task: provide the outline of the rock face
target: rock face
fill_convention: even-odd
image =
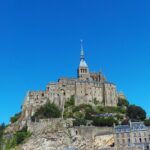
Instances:
[[[98,150],[101,148],[106,148],[111,146],[114,142],[113,138],[113,134],[103,135],[95,135],[94,137],[89,135],[89,137],[85,136],[80,134],[78,128],[72,127],[72,124],[71,126],[70,121],[64,121],[60,119],[59,119],[52,120],[42,120],[38,123],[28,123],[29,129],[32,133],[32,135],[24,144],[17,148],[20,150],[63,150],[66,148],[72,148],[80,150]]]

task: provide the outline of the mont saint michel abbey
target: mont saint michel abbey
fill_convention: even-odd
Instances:
[[[44,104],[49,100],[53,103],[54,103],[61,108],[63,108],[64,102],[70,98],[72,96],[76,97],[75,98],[75,105],[85,104],[89,104],[94,105],[94,101],[95,101],[104,106],[117,106],[118,98],[117,90],[116,89],[116,85],[110,82],[108,82],[101,72],[94,73],[90,72],[89,68],[85,60],[84,50],[82,44],[81,45],[80,60],[79,65],[77,71],[77,78],[67,78],[69,77],[63,78],[59,78],[57,83],[49,83],[47,86],[45,91],[30,91],[25,98],[24,104],[23,106],[23,110],[25,110],[24,114],[26,117],[24,118],[31,116],[36,110],[38,108],[43,104]]]

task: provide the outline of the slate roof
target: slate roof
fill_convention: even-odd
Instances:
[[[118,125],[114,127],[114,132],[117,133],[124,133],[134,131],[143,131],[148,129],[144,124],[143,122],[130,122],[130,125]]]

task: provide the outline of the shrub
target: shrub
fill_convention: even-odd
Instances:
[[[15,135],[16,143],[18,145],[22,143],[27,137],[31,136],[31,133],[27,131],[27,126],[25,126],[21,131],[17,131]]]
[[[31,136],[31,133],[27,131],[27,126],[26,126],[21,130],[16,132],[10,140],[9,138],[6,142],[6,149],[10,149],[15,147],[20,144],[22,144],[25,139]]]
[[[110,107],[106,106],[108,107],[97,106],[96,108],[96,112],[99,113],[126,113],[126,110],[124,108],[118,107]]]
[[[114,123],[117,124],[119,123],[112,117],[104,118],[100,118],[94,117],[93,120],[93,125],[96,126],[113,126]]]
[[[74,122],[73,120],[73,125],[75,126],[86,125],[86,120],[83,118],[75,118]]]
[[[71,106],[74,106],[75,104],[75,100],[74,95],[72,95],[69,100],[65,102],[65,106],[63,107],[67,108]]]
[[[85,112],[85,119],[90,120],[94,119],[93,118],[92,115],[96,114],[95,110],[94,110],[91,108],[87,108]]]
[[[95,98],[94,97],[93,101],[95,105],[97,105],[101,103]]]
[[[73,113],[71,111],[65,110],[63,116],[65,118],[73,118]]]
[[[144,123],[146,126],[150,126],[150,119],[148,119],[144,121]]]

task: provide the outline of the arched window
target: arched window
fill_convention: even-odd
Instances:
[[[142,139],[140,137],[139,140],[140,144],[142,141]]]

